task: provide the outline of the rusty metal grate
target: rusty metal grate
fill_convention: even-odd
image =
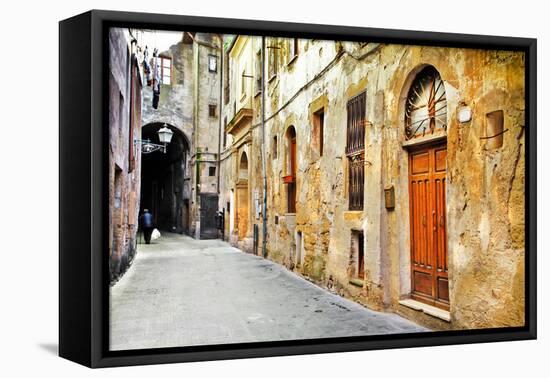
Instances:
[[[352,154],[358,152],[363,151],[365,147],[365,124],[366,102],[366,93],[364,92],[348,101],[347,107],[347,135],[346,154]]]
[[[363,210],[364,200],[364,161],[365,139],[365,131],[366,97],[366,93],[364,92],[348,101],[347,109],[347,135],[346,154],[348,158],[349,200],[349,210]]]
[[[349,166],[348,170],[349,176],[349,210],[363,210],[364,200],[364,163],[363,154],[359,154],[349,158]]]

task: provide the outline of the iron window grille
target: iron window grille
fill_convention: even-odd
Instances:
[[[364,92],[349,100],[347,106],[347,132],[346,153],[348,161],[348,172],[349,210],[363,210],[364,204],[364,164],[365,142],[365,126],[366,104],[366,93]]]
[[[407,140],[441,131],[445,132],[447,127],[447,104],[445,88],[444,84],[437,70],[433,66],[428,66],[418,73],[408,93],[405,112],[405,133]]]

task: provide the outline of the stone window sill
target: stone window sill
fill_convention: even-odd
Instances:
[[[418,137],[402,142],[402,147],[405,148],[409,148],[425,144],[438,142],[446,139],[447,135],[442,133],[438,133],[436,134],[430,135],[422,137]]]
[[[428,315],[435,317],[447,322],[450,322],[450,312],[444,310],[424,303],[413,299],[405,299],[399,301],[399,304],[412,309],[423,312]]]

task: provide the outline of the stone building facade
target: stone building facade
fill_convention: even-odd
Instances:
[[[158,52],[157,63],[161,69],[161,77],[160,96],[157,108],[153,107],[153,87],[144,88],[143,138],[157,142],[156,132],[165,125],[171,129],[174,134],[165,154],[155,152],[143,157],[144,177],[142,196],[142,209],[147,208],[152,211],[156,222],[161,230],[188,234],[197,238],[206,238],[219,237],[215,222],[218,199],[218,163],[220,124],[220,69],[218,65],[220,60],[221,38],[213,34],[191,33],[181,33],[181,39],[166,51]],[[153,45],[148,47],[151,68],[155,63]]]
[[[226,49],[224,55],[224,96],[223,117],[224,131],[220,161],[221,180],[220,185],[220,207],[224,214],[224,234],[226,240],[248,252],[258,251],[258,246],[261,242],[261,228],[262,222],[261,201],[263,197],[262,150],[262,138],[260,125],[261,117],[261,100],[258,79],[260,75],[258,62],[262,59],[258,54],[261,49],[261,39],[244,36],[227,36],[225,42]]]
[[[260,37],[239,36],[226,41],[224,83],[228,88],[223,110],[224,124],[219,208],[224,210],[226,239],[243,249],[263,255],[333,291],[374,309],[397,312],[433,329],[454,329],[517,326],[524,325],[524,161],[524,54],[517,52],[294,39],[265,38],[264,65]],[[267,182],[267,249],[261,250],[264,175]],[[262,123],[261,97],[265,98],[265,116]]]
[[[181,39],[166,51],[153,53],[154,46],[144,45],[143,31],[134,29],[111,28],[109,35],[109,202],[109,246],[111,281],[116,281],[126,270],[134,257],[139,240],[138,221],[140,213],[145,209],[153,213],[156,227],[164,231],[185,233],[197,238],[216,238],[219,234],[216,224],[219,174],[221,73],[220,69],[222,38],[212,34],[180,33]],[[173,132],[172,140],[166,147],[166,152],[158,151],[148,154],[143,152],[141,146],[146,141],[159,144],[157,131],[165,125]],[[144,70],[144,60],[151,66],[158,64],[161,80],[159,104],[153,108],[153,89]]]
[[[109,57],[109,191],[109,255],[110,277],[111,281],[116,280],[128,267],[136,251],[136,236],[138,220],[141,157],[133,142],[134,138],[139,140],[141,133],[142,74],[139,63],[138,46],[125,29],[111,29],[109,33],[110,52]]]

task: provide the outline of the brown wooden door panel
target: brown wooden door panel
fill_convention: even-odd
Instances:
[[[438,172],[446,172],[446,164],[447,152],[446,147],[443,148],[435,149],[434,154],[435,152],[435,171]]]
[[[448,290],[446,223],[446,158],[447,154],[445,145],[426,147],[425,149],[410,153],[409,170],[411,240],[411,263],[412,293],[414,297],[441,307],[448,308],[449,295]]]
[[[292,138],[291,140],[290,153],[290,170],[291,175],[295,176],[296,172],[296,138]]]
[[[410,183],[414,189],[414,212],[415,224],[416,226],[414,232],[415,237],[414,248],[414,257],[413,261],[417,264],[423,267],[430,265],[428,253],[429,243],[427,211],[428,204],[429,182],[427,179],[421,179]]]
[[[445,277],[439,277],[438,276],[437,281],[438,286],[437,287],[438,291],[437,300],[441,302],[447,303],[449,302],[449,298],[448,279]]]
[[[425,174],[429,173],[429,156],[428,152],[422,152],[420,153],[416,153],[412,155],[411,162],[411,175]]]
[[[446,226],[445,211],[446,213],[445,202],[446,198],[445,194],[446,188],[446,179],[435,179],[435,224],[434,231],[436,240],[437,256],[437,270],[443,272],[447,272],[447,266]]]

